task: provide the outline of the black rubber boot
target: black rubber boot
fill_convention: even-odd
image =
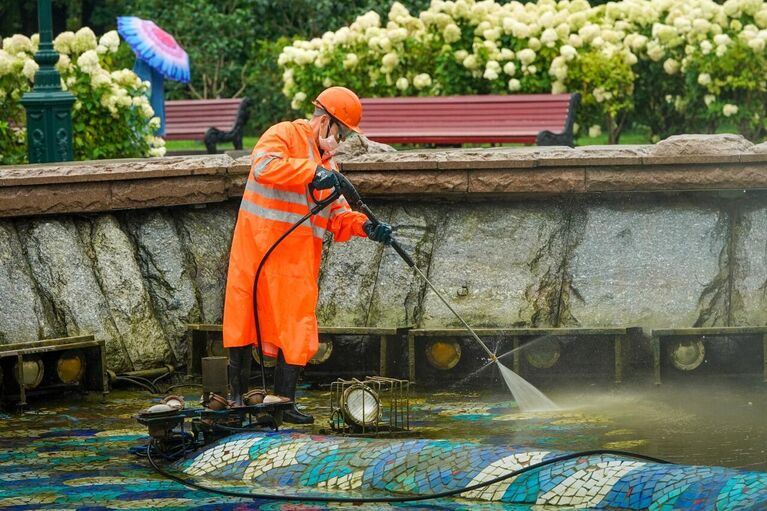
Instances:
[[[280,350],[275,370],[275,395],[289,398],[291,401],[295,401],[296,386],[302,366],[298,365],[292,365],[285,362],[282,352]],[[289,408],[282,411],[282,421],[287,423],[296,424],[312,424],[314,420],[313,416],[300,412],[294,404]]]
[[[235,406],[243,406],[243,395],[248,391],[248,382],[250,371],[251,350],[251,346],[229,348],[229,359],[228,376],[231,394],[231,400]]]

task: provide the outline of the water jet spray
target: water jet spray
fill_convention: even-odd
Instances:
[[[531,411],[554,410],[558,408],[554,403],[535,387],[501,363],[495,353],[493,353],[465,320],[457,312],[417,265],[410,255],[404,249],[393,237],[389,244],[405,262],[412,269],[420,276],[437,296],[461,323],[471,335],[474,340],[485,350],[492,363],[496,364],[508,388],[523,411]],[[375,224],[380,223],[374,214],[364,202],[356,189],[346,177],[338,172],[341,193],[353,209],[366,215],[369,220]]]

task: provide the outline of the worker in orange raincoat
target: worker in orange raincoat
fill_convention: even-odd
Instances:
[[[229,381],[235,406],[242,405],[242,397],[247,390],[253,344],[257,344],[253,302],[254,277],[262,258],[275,241],[315,205],[308,187],[313,183],[315,198],[325,199],[339,186],[333,152],[352,131],[359,133],[362,107],[358,97],[351,90],[341,87],[331,87],[322,92],[313,103],[316,108],[312,119],[283,122],[271,127],[261,136],[252,154],[252,164],[240,208],[232,242],[225,299],[223,331],[224,346],[229,349]],[[362,213],[353,212],[343,196],[303,223],[280,243],[265,262],[258,281],[257,302],[259,323],[264,355],[276,358],[274,394],[294,400],[300,370],[318,350],[318,328],[315,312],[318,296],[318,280],[324,234],[330,230],[335,241],[348,241],[353,235],[387,243],[391,242],[391,227],[383,223],[372,224]],[[293,407],[283,413],[283,421],[302,424],[312,423],[314,419]]]

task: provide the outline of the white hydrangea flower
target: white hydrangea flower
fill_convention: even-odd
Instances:
[[[497,72],[497,71],[490,69],[485,69],[483,76],[483,78],[488,79],[486,80],[492,81],[496,80],[499,76]]]
[[[541,41],[537,38],[535,37],[531,37],[528,41],[527,43],[529,48],[534,51],[538,51],[541,47],[542,45]]]
[[[510,76],[514,76],[516,72],[516,66],[514,62],[507,62],[503,67],[503,69],[504,73]]]
[[[537,67],[534,65],[530,65],[525,67],[523,65],[523,70],[524,74],[529,75],[534,75],[537,71]]]
[[[97,40],[94,32],[88,27],[83,27],[75,33],[75,39],[73,47],[73,50],[80,53],[96,49],[97,45]]]
[[[719,46],[726,45],[724,46],[728,45],[731,41],[730,37],[726,34],[717,34],[714,38],[714,43]]]
[[[63,53],[59,55],[59,59],[55,66],[61,73],[68,70],[71,64],[71,58],[67,55]],[[2,71],[0,71],[0,76],[2,75]]]
[[[715,52],[717,57],[721,57],[725,55],[727,53],[727,49],[728,49],[726,45],[720,45],[716,47],[716,52]]]
[[[647,45],[647,54],[650,59],[656,62],[661,60],[665,54],[665,50],[662,48],[660,44],[655,41],[650,41]]]
[[[517,79],[513,78],[509,80],[508,85],[508,89],[513,92],[518,91],[521,89],[521,82]]]
[[[396,84],[397,89],[404,91],[409,87],[409,82],[407,78],[405,77],[401,77],[397,79]]]
[[[422,73],[417,75],[413,79],[413,85],[418,89],[422,89],[431,85],[432,84],[432,80],[429,74]]]
[[[21,34],[16,34],[12,36],[3,39],[2,44],[3,48],[7,53],[12,55],[27,54],[31,55],[34,53],[31,39]]]
[[[535,60],[536,56],[535,52],[531,48],[527,48],[520,50],[517,54],[518,58],[523,65],[529,65]]]
[[[500,28],[493,28],[491,29],[484,30],[482,34],[485,39],[489,41],[496,41],[501,38],[502,32]]]
[[[763,29],[767,28],[767,7],[763,7],[754,17],[754,20],[758,27]]]
[[[729,117],[738,113],[738,106],[731,104],[724,104],[722,112],[725,117]]]
[[[461,31],[459,27],[455,23],[451,23],[446,26],[443,32],[443,37],[447,43],[451,43],[460,40],[461,36]]]
[[[500,59],[506,61],[514,59],[515,55],[515,53],[511,50],[507,48],[502,48],[500,51]]]
[[[469,54],[468,51],[464,50],[459,50],[454,53],[454,55],[455,59],[460,62],[462,62],[467,58]]]
[[[558,39],[558,35],[556,31],[551,28],[547,28],[541,35],[540,39],[544,46],[549,47],[549,48],[554,46]]]
[[[111,77],[110,73],[102,69],[99,69],[91,74],[90,80],[92,87],[97,88],[106,85],[111,85]]]
[[[358,56],[354,53],[348,53],[344,56],[343,63],[343,67],[346,69],[354,68],[359,62]]]
[[[567,88],[564,83],[557,81],[556,81],[552,83],[551,93],[554,94],[562,94],[567,92]]]
[[[35,61],[31,59],[27,59],[24,63],[23,70],[22,68],[22,73],[28,80],[33,81],[36,73],[39,68],[39,66]]]
[[[329,77],[327,77],[323,79],[323,86],[326,88],[330,87],[334,85],[333,79]]]
[[[755,37],[748,42],[748,46],[756,53],[762,53],[765,48],[765,39],[759,37]]]
[[[569,38],[568,39],[569,44],[576,48],[579,48],[583,46],[583,39],[577,34],[570,34]]]
[[[593,125],[589,128],[588,135],[591,138],[595,138],[600,136],[601,134],[601,127],[598,125]]]
[[[86,51],[79,56],[77,60],[77,64],[80,69],[84,72],[90,74],[100,69],[99,59],[95,49],[91,49]]]
[[[679,62],[673,59],[669,58],[664,61],[663,66],[665,72],[670,75],[676,74],[679,70],[680,65]]]
[[[476,56],[472,54],[469,54],[462,62],[463,66],[467,68],[468,69],[472,70],[477,68],[479,64],[478,60]]]
[[[0,77],[4,76],[10,72],[14,66],[14,62],[16,61],[16,58],[8,53],[4,50],[0,48]]]
[[[103,34],[99,41],[99,45],[107,48],[110,53],[113,53],[117,51],[120,43],[120,39],[118,34],[116,30],[112,30]]]
[[[397,54],[393,52],[391,52],[384,55],[382,59],[382,63],[384,67],[390,70],[397,66],[399,62],[399,58]]]
[[[712,51],[713,47],[712,43],[707,40],[705,40],[700,43],[701,52],[704,56],[708,54]]]
[[[560,55],[568,61],[573,60],[577,54],[577,50],[572,46],[568,44],[564,44],[560,49]]]
[[[709,85],[711,82],[711,78],[710,74],[706,73],[702,73],[698,76],[697,81],[699,85],[705,86]]]
[[[713,95],[709,94],[704,96],[704,101],[706,105],[706,106],[710,106],[716,99],[717,98]]]

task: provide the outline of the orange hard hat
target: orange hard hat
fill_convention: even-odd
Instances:
[[[358,133],[363,133],[359,127],[362,116],[362,105],[359,98],[354,92],[347,88],[338,86],[334,86],[326,89],[317,96],[313,103],[317,107],[321,108],[349,129]]]

